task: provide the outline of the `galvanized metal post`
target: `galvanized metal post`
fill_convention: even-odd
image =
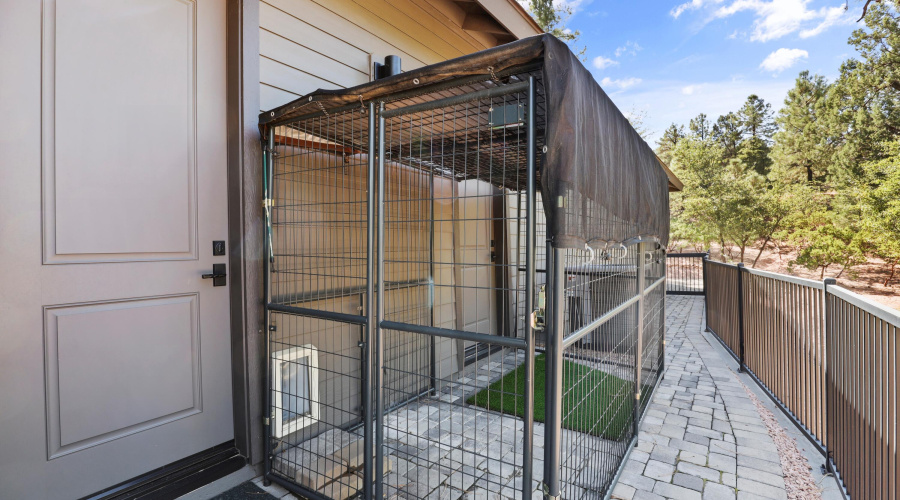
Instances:
[[[269,127],[264,150],[264,167],[263,171],[265,219],[266,227],[264,232],[265,266],[264,289],[266,307],[271,303],[271,279],[273,251],[272,246],[272,214],[274,167],[274,128]],[[264,446],[265,450],[264,471],[264,482],[266,486],[271,484],[269,477],[272,471],[272,428],[271,423],[274,419],[272,393],[271,347],[271,335],[273,328],[270,311],[265,310],[265,341],[266,345],[265,398],[266,404],[264,412]]]
[[[829,448],[832,442],[833,428],[829,417],[831,416],[831,393],[829,377],[831,376],[832,344],[833,339],[832,332],[832,319],[830,315],[828,286],[832,285],[836,285],[836,279],[832,278],[827,278],[823,280],[822,310],[823,314],[822,324],[825,355],[825,366],[824,383],[825,387],[824,404],[825,408],[824,423],[826,430],[821,439],[825,452],[825,461],[821,469],[826,473],[835,474],[836,470],[833,458],[833,452]]]
[[[706,254],[702,259],[702,268],[703,290],[704,304],[705,326],[706,331],[711,331],[709,325],[709,306],[708,283],[709,252],[706,252]]]
[[[665,318],[668,292],[666,292],[668,285],[668,273],[666,256],[666,252],[664,248],[659,249],[663,255],[663,267],[662,271],[665,282],[661,286],[664,291],[662,295],[662,308],[661,315],[660,350],[658,357],[660,365],[658,373],[657,379],[661,378],[665,371],[665,355],[666,335]]]
[[[376,450],[375,477],[375,497],[380,500],[384,498],[383,489],[384,472],[383,468],[384,454],[383,446],[384,442],[383,358],[383,330],[381,326],[381,322],[384,315],[384,271],[385,185],[385,164],[384,151],[385,133],[384,102],[379,105],[377,157],[377,227],[376,231],[377,239],[377,272],[376,307],[374,321],[376,325],[375,332],[374,377],[376,404],[375,444]]]
[[[644,242],[637,243],[636,270],[636,288],[638,296],[636,319],[635,365],[634,379],[635,385],[633,423],[633,431],[635,438],[638,434],[640,421],[642,382],[641,384],[644,322],[644,300],[646,284],[646,272]]]
[[[535,244],[535,212],[536,208],[535,167],[535,127],[534,118],[535,100],[534,77],[529,75],[527,102],[527,128],[526,219],[525,258],[526,262],[525,291],[525,340],[527,345],[525,355],[525,383],[523,457],[523,499],[531,498],[533,470],[534,419],[533,411],[534,405],[534,357],[535,347],[533,326],[530,319],[534,306]]]
[[[743,372],[745,369],[745,351],[744,328],[743,299],[743,275],[745,271],[745,267],[743,263],[738,263],[737,266],[738,273],[737,282],[737,298],[739,345],[739,372]]]
[[[545,490],[545,498],[556,500],[560,497],[560,456],[562,408],[562,360],[563,356],[562,345],[565,324],[564,307],[565,260],[563,251],[554,248],[547,242],[547,280],[549,287],[549,296],[547,311],[546,331],[548,352],[547,359],[545,417],[545,469],[544,476]]]
[[[375,103],[370,101],[368,108],[368,159],[366,216],[367,228],[366,281],[366,335],[364,345],[365,362],[364,403],[365,407],[364,426],[364,498],[369,500],[373,498],[373,465],[372,461],[374,449],[372,436],[374,411],[373,404],[373,341],[376,335],[375,306],[375,275],[374,250],[375,224],[375,200],[376,138]]]

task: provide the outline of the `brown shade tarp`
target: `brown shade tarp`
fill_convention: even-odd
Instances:
[[[260,128],[286,123],[295,118],[375,101],[391,101],[393,96],[428,93],[430,89],[453,84],[457,80],[471,81],[480,77],[489,84],[498,85],[538,71],[542,85],[537,97],[544,111],[538,131],[546,147],[538,151],[539,181],[547,222],[547,236],[556,248],[584,248],[586,244],[596,248],[625,243],[636,238],[656,238],[665,247],[669,234],[668,176],[656,156],[568,46],[551,35],[540,35],[347,89],[319,90],[260,115]]]

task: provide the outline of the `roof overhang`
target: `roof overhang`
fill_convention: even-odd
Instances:
[[[541,28],[524,8],[515,0],[454,0],[454,3],[466,13],[462,28],[468,31],[484,32],[494,36],[501,44],[543,33]]]
[[[657,155],[657,159],[660,165],[666,173],[668,180],[668,188],[669,192],[679,192],[683,190],[684,185],[671,170],[665,162],[663,162]]]

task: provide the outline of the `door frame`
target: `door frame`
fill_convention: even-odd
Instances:
[[[227,96],[227,157],[228,255],[230,286],[230,303],[234,436],[235,446],[250,464],[258,464],[264,459],[263,408],[265,389],[265,324],[263,288],[264,270],[263,250],[262,173],[262,158],[258,119],[260,109],[259,80],[259,0],[227,0],[226,10]]]

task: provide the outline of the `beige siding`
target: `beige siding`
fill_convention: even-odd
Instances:
[[[265,0],[260,3],[260,105],[263,110],[271,109],[320,88],[347,88],[370,80],[372,62],[382,60],[387,55],[400,55],[405,71],[495,46],[497,42],[493,35],[466,31],[461,28],[465,13],[451,0]]]

